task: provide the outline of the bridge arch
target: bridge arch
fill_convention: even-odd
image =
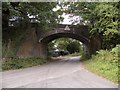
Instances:
[[[95,51],[100,49],[101,45],[100,39],[99,37],[91,38],[89,36],[89,31],[88,26],[81,25],[77,26],[69,25],[59,25],[61,24],[58,25],[51,30],[47,31],[39,29],[41,28],[39,27],[32,27],[32,26],[28,28],[29,32],[26,36],[24,40],[22,42],[17,52],[17,56],[22,57],[46,57],[47,55],[47,44],[53,40],[59,38],[65,38],[63,37],[72,38],[78,40],[84,44],[85,48],[84,51],[85,49],[86,54],[90,55],[91,54],[95,52]],[[70,29],[66,29],[66,26],[70,27],[68,28]]]
[[[39,42],[42,43],[48,43],[58,38],[70,38],[78,40],[83,43],[88,45],[90,43],[89,39],[86,38],[86,37],[79,35],[71,33],[56,33],[54,34],[48,35],[45,37],[41,39],[39,39]],[[54,31],[53,30],[53,32],[54,32]]]
[[[90,53],[90,42],[88,34],[88,31],[86,30],[88,30],[86,26],[82,26],[84,27],[78,29],[74,28],[70,28],[70,30],[64,30],[64,28],[57,28],[53,30],[46,32],[45,32],[42,34],[41,35],[38,40],[39,40],[39,43],[43,46],[41,48],[43,49],[41,53],[42,53],[42,57],[46,57],[47,55],[47,44],[52,41],[59,38],[70,38],[75,39],[83,43],[85,47],[84,50],[85,50],[85,54],[89,55]]]

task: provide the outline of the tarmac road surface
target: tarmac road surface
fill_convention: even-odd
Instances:
[[[119,86],[111,82],[90,72],[87,70],[81,65],[80,58],[79,56],[76,57],[72,57],[67,59],[63,58],[62,60],[57,61],[48,63],[44,65],[27,68],[25,69],[13,70],[2,72],[2,88],[116,88]]]

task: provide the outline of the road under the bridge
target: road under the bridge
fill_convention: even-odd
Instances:
[[[77,57],[73,57],[49,63],[44,65],[32,67],[24,69],[17,70],[13,70],[2,72],[3,77],[2,78],[2,87],[5,88],[117,88],[117,85],[92,73],[87,70],[84,68],[79,60],[80,58],[78,55]]]

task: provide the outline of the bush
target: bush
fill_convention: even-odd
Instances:
[[[114,82],[118,83],[118,70],[119,72],[118,67],[118,61],[120,60],[118,56],[119,49],[118,48],[120,47],[118,44],[116,47],[109,51],[110,50],[100,50],[95,53],[97,54],[92,55],[91,58],[85,61],[84,60],[84,64],[87,68],[96,73],[99,75],[100,75]]]
[[[67,45],[67,49],[70,54],[77,52],[81,51],[80,50],[80,46],[79,42],[74,41],[72,42]]]
[[[2,57],[6,58],[15,57],[16,57],[16,48],[10,47],[8,49],[7,45],[3,44],[2,47]]]
[[[2,63],[2,70],[8,70],[13,69],[17,69],[29,67],[39,65],[46,63],[48,61],[46,59],[38,58],[34,58],[36,57],[32,58],[14,58],[6,60],[5,59]]]
[[[111,53],[113,53],[119,56],[120,54],[120,44],[117,44],[119,45],[115,45],[117,46],[111,50]]]

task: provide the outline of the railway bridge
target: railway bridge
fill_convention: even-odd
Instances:
[[[29,29],[30,31],[26,38],[24,39],[22,44],[19,49],[17,53],[18,56],[23,57],[32,56],[43,57],[47,57],[47,46],[49,42],[58,38],[64,38],[62,37],[72,38],[78,40],[83,43],[84,47],[84,51],[86,55],[89,55],[93,53],[100,48],[100,41],[98,37],[94,38],[90,38],[89,31],[89,30],[88,26],[84,25],[78,25],[80,26],[72,25],[65,25],[59,24],[55,26],[55,27],[50,30],[46,31],[47,30],[41,30],[40,28],[33,24]]]

